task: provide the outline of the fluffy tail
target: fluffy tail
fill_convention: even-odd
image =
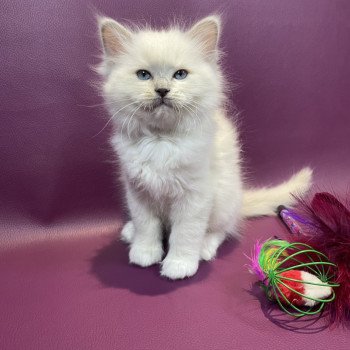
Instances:
[[[245,218],[268,215],[274,215],[278,206],[282,204],[286,206],[293,206],[297,201],[290,193],[296,194],[301,196],[307,192],[311,186],[312,182],[312,171],[309,167],[305,167],[300,171],[288,180],[274,187],[267,187],[245,190],[243,196],[243,204],[242,213]]]

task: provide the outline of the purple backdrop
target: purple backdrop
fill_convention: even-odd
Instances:
[[[346,331],[325,329],[323,320],[292,321],[272,307],[252,283],[255,279],[246,273],[244,253],[249,252],[255,239],[286,233],[275,217],[256,220],[247,225],[241,244],[228,243],[221,249],[218,259],[210,264],[202,264],[198,275],[188,281],[170,282],[160,279],[157,266],[146,270],[127,265],[127,249],[117,241],[124,214],[121,188],[113,176],[116,170],[108,143],[109,127],[104,129],[106,114],[92,85],[96,78],[90,67],[98,62],[99,46],[93,12],[97,10],[116,19],[150,22],[160,27],[175,17],[190,21],[217,11],[224,13],[225,26],[221,43],[227,53],[224,60],[225,70],[237,88],[231,97],[241,111],[241,129],[247,170],[252,184],[276,183],[304,165],[315,167],[316,183],[344,190],[350,183],[350,96],[350,2],[346,0],[258,0],[212,1],[165,0],[111,1],[29,1],[3,0],[0,5],[0,105],[1,117],[0,140],[0,279],[0,349],[252,349],[264,343],[275,349],[299,345],[311,349],[327,349],[331,343],[338,349],[350,349],[350,337]]]

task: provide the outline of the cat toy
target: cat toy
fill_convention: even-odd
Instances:
[[[255,244],[254,251],[251,258],[250,271],[256,274],[259,278],[263,289],[270,300],[275,300],[279,304],[280,308],[290,315],[298,317],[306,315],[313,315],[321,312],[326,304],[335,300],[335,293],[333,288],[339,285],[333,281],[336,268],[335,264],[328,260],[327,256],[304,243],[291,243],[284,240],[275,239],[271,239],[262,243],[258,242]]]
[[[335,324],[346,323],[350,322],[350,198],[348,194],[344,204],[336,195],[326,192],[319,192],[301,199],[297,197],[299,204],[295,209],[284,208],[280,207],[279,214],[282,219],[292,234],[290,239],[307,244],[317,249],[327,256],[333,263],[337,265],[335,281],[340,286],[335,289],[336,299],[326,307],[329,312],[330,322]]]

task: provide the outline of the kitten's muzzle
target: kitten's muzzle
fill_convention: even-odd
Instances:
[[[171,99],[170,99],[166,97],[159,97],[155,99],[153,104],[153,108],[157,108],[157,107],[165,105],[165,106],[172,107]]]

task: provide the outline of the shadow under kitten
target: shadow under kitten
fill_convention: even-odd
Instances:
[[[91,260],[91,264],[90,273],[96,277],[102,285],[107,287],[127,289],[136,294],[153,296],[169,293],[177,289],[197,283],[207,278],[211,271],[213,262],[201,261],[201,267],[196,275],[189,279],[173,281],[165,278],[160,278],[159,273],[159,266],[155,265],[147,268],[142,268],[138,266],[129,264],[128,253],[124,243],[118,239],[112,238],[108,244],[102,247],[97,251],[95,256]],[[232,240],[224,243],[219,249],[217,259],[222,258],[231,253],[238,245],[238,241]],[[167,249],[167,241],[165,237],[164,242],[165,252]]]

